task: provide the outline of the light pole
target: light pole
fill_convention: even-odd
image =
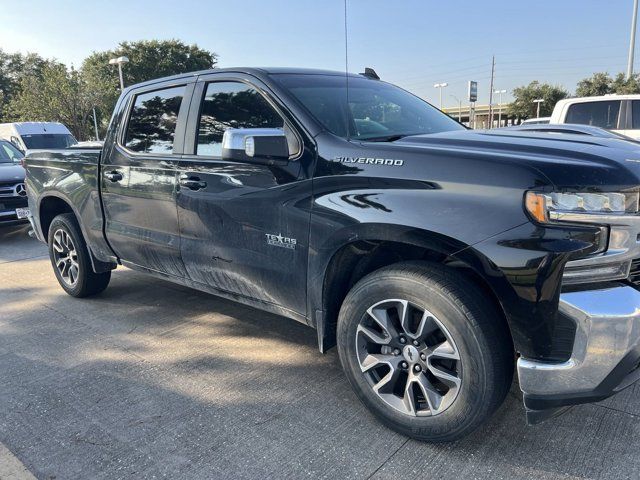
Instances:
[[[502,127],[501,126],[502,105],[502,94],[506,93],[508,91],[504,89],[502,90],[494,90],[493,93],[499,95],[499,103],[498,101],[499,111],[498,128]]]
[[[434,84],[434,88],[440,89],[439,90],[439,98],[440,110],[442,110],[442,89],[448,86],[448,83],[444,82],[442,83],[438,83]]]
[[[119,57],[110,59],[109,62],[110,65],[117,65],[118,67],[119,76],[120,84],[121,91],[124,90],[124,83],[123,76],[122,65],[128,63],[129,59],[125,56],[121,56]]]
[[[638,0],[634,0],[633,13],[632,19],[630,40],[627,70],[627,79],[631,78],[633,72],[634,54],[636,31],[637,22],[638,4]]]
[[[540,107],[541,103],[544,103],[544,99],[537,99],[532,102],[537,104],[537,111],[536,118],[540,118]]]
[[[462,123],[461,106],[461,100],[456,96],[452,94],[450,96],[455,99],[458,103],[458,120],[461,124]]]

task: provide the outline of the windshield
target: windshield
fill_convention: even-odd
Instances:
[[[366,140],[393,140],[409,135],[426,134],[465,129],[462,125],[421,99],[399,88],[387,83],[362,77],[348,77],[348,103],[347,98],[346,80],[344,76],[330,75],[280,74],[272,76],[278,81],[298,99],[321,124],[331,132],[343,138]]]
[[[28,134],[26,135],[22,135],[21,137],[27,149],[62,149],[67,148],[77,143],[76,139],[71,134]]]
[[[4,141],[0,141],[0,163],[12,163],[17,162],[23,158],[24,156],[18,149],[8,142]]]

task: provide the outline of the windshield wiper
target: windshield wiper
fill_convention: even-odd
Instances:
[[[380,142],[393,142],[403,138],[410,135],[406,134],[393,134],[395,135],[391,135],[376,137],[364,138],[358,139],[363,141]]]

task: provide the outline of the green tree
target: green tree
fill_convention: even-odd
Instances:
[[[62,64],[50,60],[42,66],[40,75],[27,75],[22,78],[19,85],[19,92],[10,100],[7,110],[10,119],[16,121],[57,121],[66,125],[78,140],[87,140],[92,134],[92,111],[102,94],[101,90],[96,90],[84,77],[82,73],[73,69],[69,70]]]
[[[568,92],[561,87],[548,84],[542,84],[537,81],[532,81],[529,85],[516,88],[513,91],[514,100],[510,105],[508,109],[508,114],[523,119],[525,119],[536,116],[537,106],[533,101],[537,99],[543,99],[544,101],[540,106],[540,116],[549,116],[553,110],[556,103],[560,100],[569,96]]]
[[[627,80],[625,73],[618,73],[612,83],[612,93],[621,94],[636,94],[640,93],[640,74],[634,74]]]
[[[606,72],[598,72],[600,73],[595,73],[590,77],[584,79],[578,82],[576,90],[576,97],[600,96],[612,93],[613,89],[613,84],[614,82],[610,75]]]
[[[81,69],[85,79],[103,93],[98,106],[104,120],[108,120],[114,105],[120,93],[117,66],[109,65],[109,59],[121,56],[127,56],[130,62],[123,66],[123,74],[125,86],[161,77],[213,68],[217,62],[217,54],[200,48],[196,45],[188,45],[176,39],[172,40],[148,40],[132,42],[122,42],[113,50],[95,52],[85,59]]]
[[[6,109],[11,100],[19,93],[20,88],[20,84],[23,78],[36,76],[41,77],[43,68],[48,62],[38,55],[32,53],[24,55],[17,53],[9,54],[0,49],[0,122],[6,121]]]

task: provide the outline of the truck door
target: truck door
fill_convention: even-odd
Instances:
[[[189,277],[194,281],[220,290],[282,307],[300,314],[306,313],[306,283],[311,193],[310,166],[315,157],[313,146],[304,145],[302,132],[291,130],[298,140],[298,151],[293,153],[286,165],[270,166],[238,161],[222,161],[221,154],[223,132],[229,128],[294,128],[284,109],[267,91],[265,86],[248,76],[230,76],[223,73],[208,76],[197,84],[191,106],[185,142],[185,153],[178,165],[178,187],[177,200],[181,237],[181,254]]]
[[[136,91],[130,99],[115,140],[103,151],[101,169],[101,188],[104,210],[106,238],[119,258],[123,261],[155,271],[182,277],[187,276],[180,255],[180,240],[175,199],[176,187],[176,162],[181,152],[184,135],[184,124],[193,85],[178,84],[159,88]]]

